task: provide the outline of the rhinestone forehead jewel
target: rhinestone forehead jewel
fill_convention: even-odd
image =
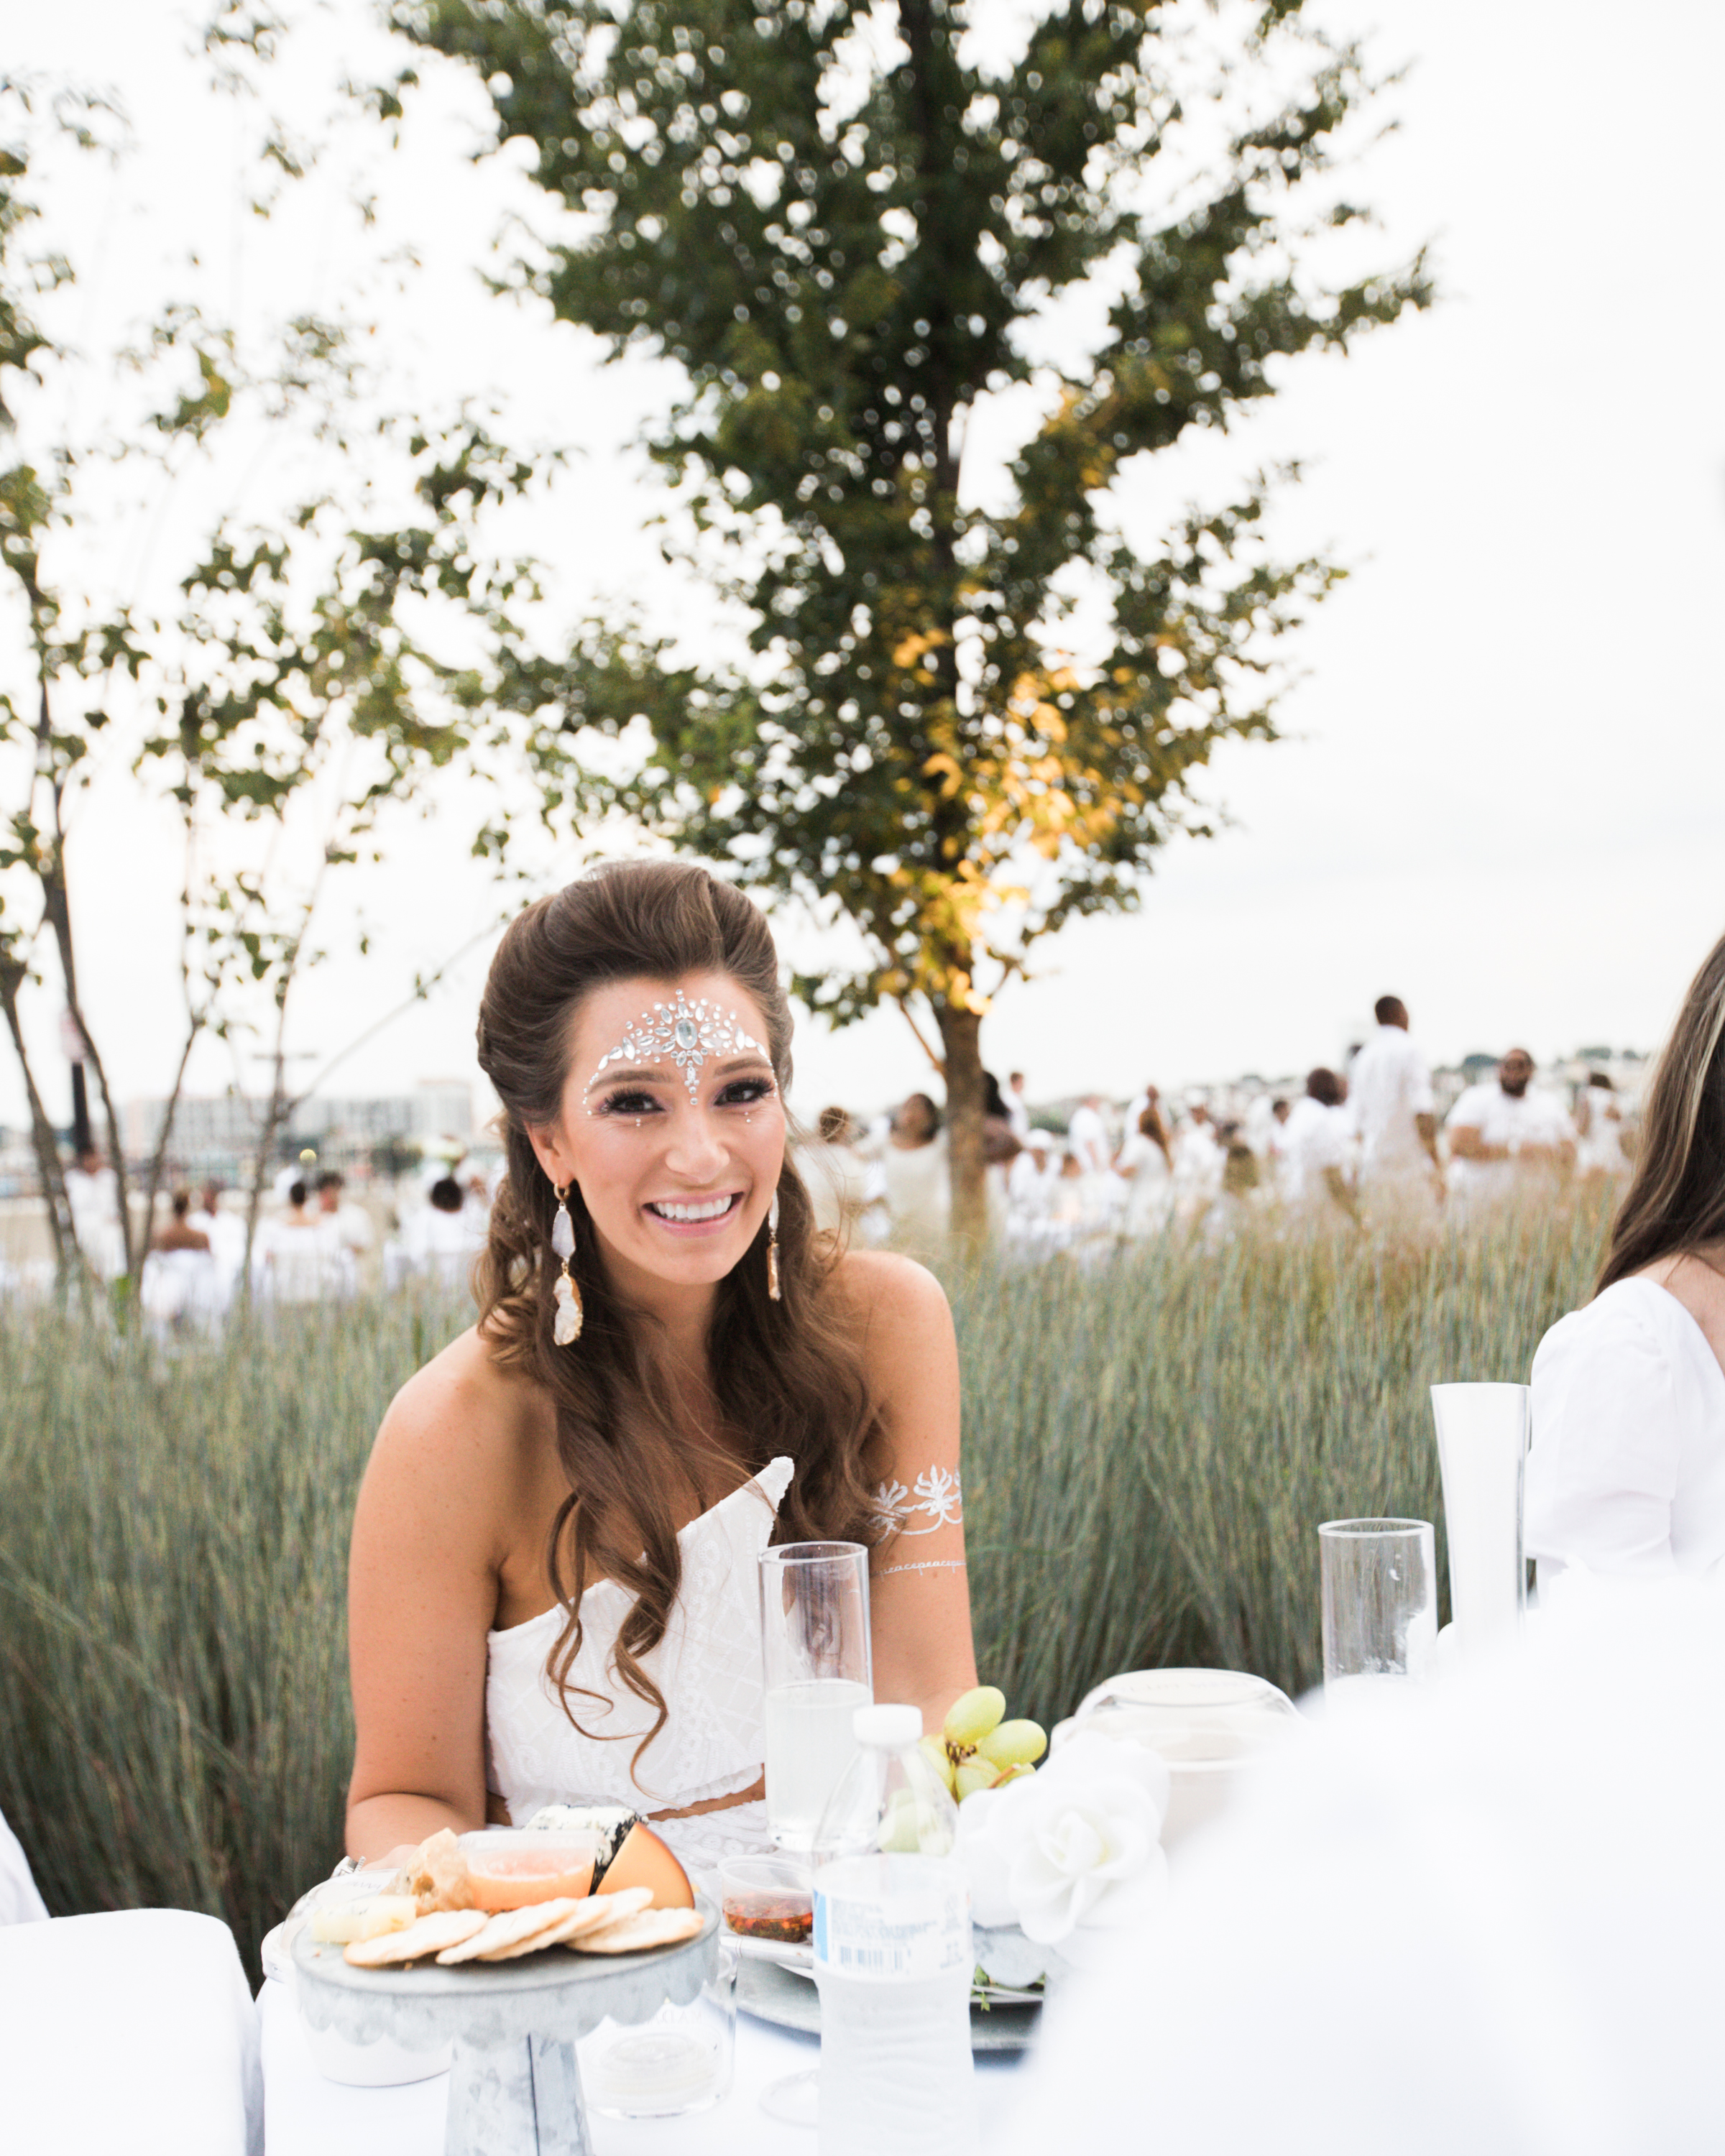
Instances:
[[[733,1015],[704,998],[690,1004],[679,990],[671,1004],[659,1003],[635,1020],[618,1044],[603,1056],[585,1086],[583,1097],[599,1084],[608,1069],[615,1064],[670,1058],[682,1073],[691,1101],[698,1096],[701,1069],[709,1058],[751,1052],[767,1059],[768,1051],[742,1027]]]

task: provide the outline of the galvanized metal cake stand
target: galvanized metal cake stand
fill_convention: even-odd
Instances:
[[[300,2010],[313,2029],[330,2029],[357,2045],[388,2037],[408,2050],[429,2050],[453,2041],[445,2156],[592,2156],[593,2148],[574,2044],[608,2017],[627,2024],[644,2021],[666,2003],[691,2004],[716,1968],[720,1912],[701,1895],[702,1931],[686,1943],[636,1954],[584,1957],[559,1948],[502,1964],[361,1969],[347,1964],[340,1946],[318,1946],[303,1928],[292,1946]]]

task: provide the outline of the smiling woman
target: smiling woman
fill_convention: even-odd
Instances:
[[[357,1738],[348,1845],[361,1856],[561,1801],[614,1801],[699,1825],[674,1830],[692,1862],[765,1840],[760,1787],[764,1743],[755,1558],[769,1540],[855,1539],[874,1548],[873,1650],[877,1696],[916,1702],[933,1725],[974,1679],[963,1550],[956,1347],[943,1293],[922,1267],[883,1253],[845,1253],[816,1233],[809,1198],[786,1153],[791,1019],[766,921],[737,891],[691,865],[637,862],[604,868],[528,911],[500,946],[480,1008],[479,1055],[503,1102],[509,1168],[480,1267],[480,1321],[404,1387],[382,1427],[357,1509],[351,1577],[351,1641]],[[932,1526],[911,1528],[880,1495],[938,1481],[947,1497]],[[892,1543],[914,1532],[916,1563],[891,1562]]]

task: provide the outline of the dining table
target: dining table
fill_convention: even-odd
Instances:
[[[257,1997],[262,2048],[265,2156],[439,2156],[444,2148],[449,2076],[444,2073],[412,2084],[379,2088],[354,2087],[326,2079],[313,2061],[295,1999],[285,1983],[269,1978]],[[618,2119],[594,2112],[590,2122],[596,2156],[815,2156],[819,2138],[812,2129],[788,2123],[762,2110],[760,2096],[770,2083],[819,2064],[819,2040],[739,2011],[737,2020],[734,2074],[729,2094],[703,2111],[668,2118]],[[1004,2138],[1028,2053],[978,2053],[976,2059],[978,2107],[983,2146]]]

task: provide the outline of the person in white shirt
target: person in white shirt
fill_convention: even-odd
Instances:
[[[1009,1074],[1008,1086],[1004,1097],[1006,1113],[1014,1134],[1021,1146],[1029,1144],[1031,1127],[1029,1111],[1025,1096],[1026,1078],[1023,1070],[1014,1070]]]
[[[882,1160],[893,1240],[901,1247],[927,1252],[938,1250],[945,1242],[950,1216],[950,1176],[947,1138],[939,1110],[929,1095],[917,1091],[906,1097],[896,1111]]]
[[[1598,1183],[1625,1174],[1631,1164],[1624,1146],[1624,1122],[1621,1106],[1609,1074],[1594,1070],[1576,1096],[1573,1114],[1578,1134],[1577,1172],[1579,1178]]]
[[[1173,1152],[1161,1114],[1155,1087],[1149,1087],[1147,1101],[1130,1132],[1115,1163],[1115,1173],[1127,1182],[1128,1188],[1121,1227],[1122,1233],[1136,1239],[1156,1235],[1165,1229],[1173,1209]]]
[[[1274,1097],[1266,1092],[1255,1096],[1248,1105],[1241,1123],[1241,1137],[1261,1164],[1271,1161],[1281,1134],[1280,1120],[1276,1116]]]
[[[215,1303],[218,1316],[229,1307],[245,1263],[246,1233],[245,1222],[234,1212],[221,1208],[222,1186],[218,1180],[207,1180],[201,1192],[198,1209],[187,1214],[187,1224],[205,1235],[213,1257],[216,1282]]]
[[[1138,1130],[1141,1118],[1147,1107],[1155,1104],[1159,1109],[1160,1097],[1158,1089],[1153,1084],[1147,1083],[1134,1096],[1127,1105],[1122,1124],[1122,1143],[1129,1142],[1132,1137]]]
[[[1177,1137],[1172,1154],[1176,1216],[1183,1227],[1194,1225],[1204,1218],[1221,1196],[1226,1158],[1224,1148],[1217,1142],[1209,1111],[1201,1102],[1190,1106],[1188,1122]]]
[[[341,1291],[344,1277],[343,1255],[329,1224],[308,1209],[306,1185],[299,1179],[289,1187],[287,1212],[260,1221],[254,1242],[252,1258],[253,1288],[264,1301],[282,1305],[314,1303]]]
[[[820,1111],[817,1123],[818,1142],[798,1147],[795,1158],[809,1193],[817,1231],[833,1238],[840,1246],[849,1244],[868,1199],[871,1164],[855,1149],[855,1130],[850,1115],[842,1106],[830,1106]]]
[[[85,1260],[99,1279],[111,1281],[125,1270],[125,1246],[119,1214],[117,1177],[115,1170],[91,1145],[64,1171],[64,1183],[75,1240]]]
[[[1289,1209],[1315,1222],[1358,1219],[1356,1201],[1346,1176],[1350,1127],[1344,1105],[1344,1088],[1337,1072],[1321,1065],[1309,1072],[1305,1095],[1291,1108],[1281,1133],[1282,1199]]]
[[[420,1245],[432,1276],[448,1286],[469,1286],[473,1263],[485,1245],[485,1230],[476,1224],[459,1181],[453,1173],[435,1182],[429,1193],[426,1212],[419,1218]]]
[[[374,1232],[370,1215],[362,1205],[344,1199],[345,1181],[339,1171],[327,1170],[318,1176],[316,1188],[320,1221],[327,1226],[336,1244],[346,1253],[357,1280],[357,1269],[374,1245]]]
[[[1099,1175],[1109,1170],[1111,1151],[1101,1110],[1101,1096],[1092,1092],[1086,1096],[1072,1113],[1067,1135],[1068,1151],[1079,1164],[1079,1173],[1086,1175]]]
[[[1452,1106],[1445,1125],[1450,1154],[1450,1188],[1467,1210],[1479,1212],[1547,1185],[1574,1164],[1575,1131],[1568,1114],[1554,1097],[1532,1086],[1537,1065],[1527,1050],[1512,1047],[1502,1059],[1495,1080],[1468,1087]]]
[[[1399,998],[1386,995],[1373,1007],[1377,1029],[1356,1055],[1348,1075],[1348,1116],[1360,1147],[1359,1197],[1362,1213],[1369,1225],[1381,1229],[1419,1230],[1435,1227],[1442,1187],[1435,1101],[1429,1066],[1409,1034],[1409,1014]]]
[[[1645,1099],[1640,1155],[1615,1224],[1593,1301],[1559,1321],[1540,1342],[1532,1371],[1532,1443],[1525,1474],[1525,1548],[1537,1560],[1542,1594],[1570,1569],[1604,1574],[1725,1576],[1725,940],[1721,940],[1692,984]]]
[[[1278,1096],[1272,1100],[1271,1106],[1271,1128],[1267,1152],[1273,1188],[1280,1192],[1285,1174],[1286,1129],[1293,1104],[1285,1096]]]
[[[1034,1257],[1046,1255],[1052,1244],[1051,1225],[1060,1170],[1059,1150],[1045,1130],[1032,1127],[1027,1142],[1007,1168],[1007,1240],[1021,1255]]]
[[[1044,1130],[1031,1129],[1021,1150],[1007,1170],[1009,1202],[1014,1211],[1036,1216],[1046,1209],[1050,1167],[1050,1135]]]

